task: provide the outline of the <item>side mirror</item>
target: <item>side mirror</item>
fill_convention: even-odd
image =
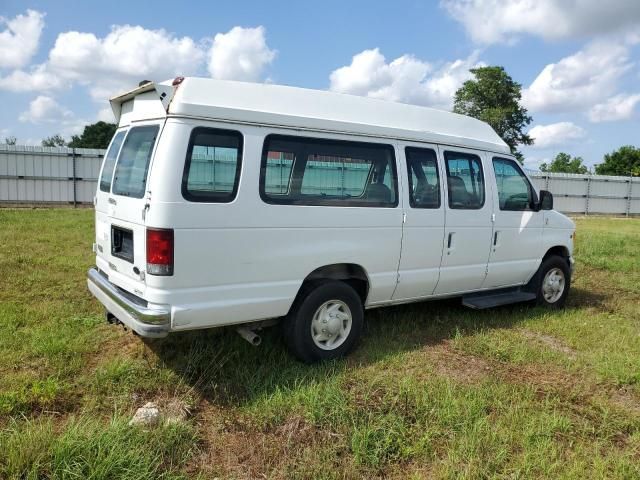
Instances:
[[[540,196],[539,205],[541,210],[552,210],[553,208],[553,196],[551,192],[545,190],[541,190],[540,192]]]

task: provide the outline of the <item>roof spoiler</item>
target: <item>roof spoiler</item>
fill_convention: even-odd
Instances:
[[[162,103],[164,110],[167,111],[174,94],[175,88],[170,81],[157,83],[151,82],[144,83],[136,88],[119,95],[113,97],[109,100],[117,125],[119,124],[121,114],[122,104],[130,100],[143,93],[154,91],[157,93],[159,99]]]

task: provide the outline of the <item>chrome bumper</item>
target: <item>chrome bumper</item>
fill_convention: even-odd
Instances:
[[[139,304],[128,298],[94,268],[90,268],[87,274],[87,283],[90,291],[105,307],[111,313],[122,323],[143,337],[154,338],[166,337],[170,329],[171,313],[170,308],[152,309]]]

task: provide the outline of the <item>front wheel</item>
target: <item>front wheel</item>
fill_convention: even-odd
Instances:
[[[301,360],[307,363],[338,358],[342,357],[354,348],[362,332],[363,320],[363,308],[361,300],[356,291],[346,283],[338,281],[329,281],[318,285],[314,288],[303,293],[285,319],[284,324],[284,336],[285,342],[292,353]]]
[[[543,261],[538,273],[537,303],[551,308],[563,308],[569,291],[571,280],[571,273],[567,260],[559,256],[552,256]]]

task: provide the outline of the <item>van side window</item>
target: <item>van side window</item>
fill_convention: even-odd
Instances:
[[[493,158],[493,165],[496,179],[499,203],[500,210],[509,211],[522,211],[530,209],[533,198],[533,193],[532,188],[527,178],[513,160],[501,158]]]
[[[276,135],[269,135],[265,140],[261,165],[260,188],[261,198],[267,203],[305,205],[394,207],[398,205],[397,188],[397,175],[393,148],[389,145]]]
[[[239,180],[241,164],[243,139],[240,132],[202,127],[196,127],[192,131],[187,152],[181,187],[183,197],[187,200],[197,202],[231,202],[236,196]]]
[[[135,198],[142,198],[144,195],[149,164],[159,129],[159,125],[135,127],[130,129],[120,153],[118,159],[113,182],[113,193],[117,195],[127,196]]]
[[[405,153],[409,178],[409,196],[410,206],[414,208],[429,208],[436,209],[440,207],[440,196],[439,177],[437,163],[437,157],[435,151],[431,149],[411,147],[405,147]]]
[[[485,201],[485,191],[484,180],[481,161],[477,155],[459,152],[446,151],[444,154],[447,173],[448,193],[448,204],[451,209],[481,209]]]
[[[111,185],[114,169],[119,151],[126,133],[126,131],[120,131],[115,136],[105,157],[99,184],[100,191],[109,192],[111,188]]]

